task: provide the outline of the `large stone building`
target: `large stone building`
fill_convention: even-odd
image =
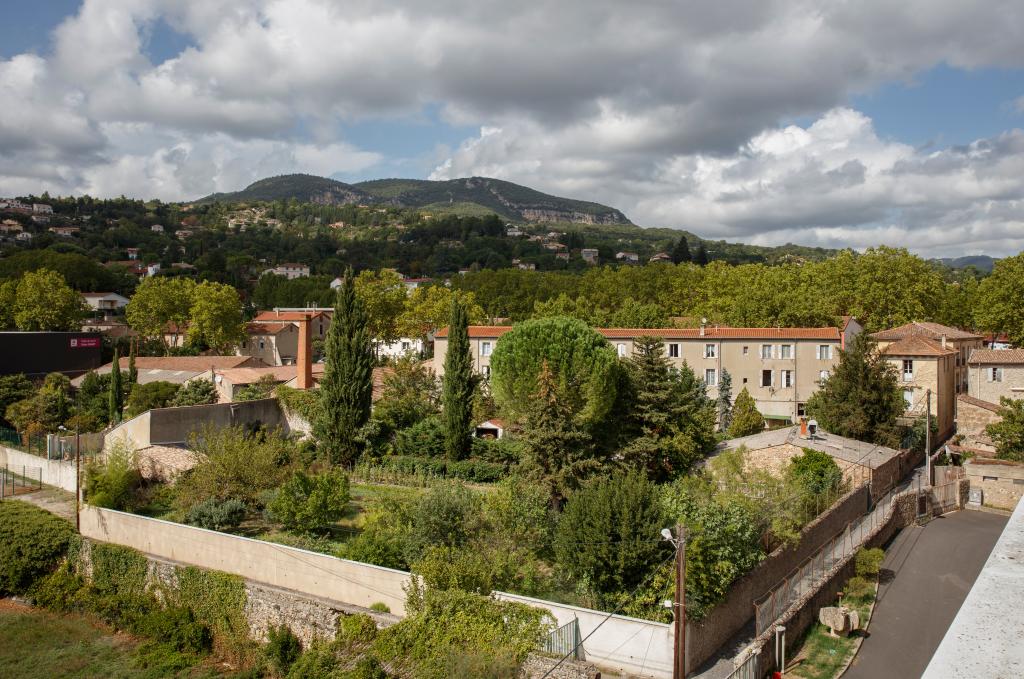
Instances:
[[[597,328],[615,349],[620,358],[628,358],[633,352],[638,337],[658,337],[664,341],[666,357],[677,367],[685,363],[706,383],[709,397],[716,398],[723,369],[731,375],[733,399],[745,387],[766,419],[791,422],[803,415],[806,402],[828,376],[839,359],[839,351],[860,327],[852,320],[841,329],[836,327],[806,328],[743,328],[721,327],[637,329]],[[489,377],[491,356],[501,337],[511,330],[512,326],[470,326],[470,348],[476,373]],[[437,374],[442,375],[448,340],[447,329],[441,329],[435,336],[434,367]]]
[[[955,393],[968,392],[967,384],[968,374],[967,367],[969,358],[974,350],[983,348],[984,339],[982,335],[933,322],[912,322],[893,328],[874,333],[871,337],[878,342],[880,348],[900,340],[915,338],[925,338],[954,351],[956,355],[954,359],[955,366],[954,377]]]
[[[968,393],[975,398],[997,404],[1002,397],[1013,399],[1024,398],[1024,349],[975,349],[968,358]]]

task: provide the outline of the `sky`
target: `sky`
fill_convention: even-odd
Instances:
[[[485,0],[2,0],[6,19],[0,27],[0,196],[43,193],[190,200],[217,191],[233,191],[266,176],[300,171],[350,182],[382,177],[451,178],[489,175],[550,193],[613,205],[639,225],[686,229],[703,237],[772,245],[789,242],[830,247],[904,246],[924,256],[1007,255],[1024,250],[1024,17],[1019,0],[855,0],[563,0],[552,2]]]

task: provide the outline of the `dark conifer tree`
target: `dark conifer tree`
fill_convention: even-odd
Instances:
[[[674,248],[671,255],[672,260],[675,264],[686,263],[690,262],[692,258],[687,241],[686,236],[682,236]]]
[[[123,407],[122,375],[120,370],[119,355],[119,350],[115,347],[114,351],[110,376],[109,399],[109,420],[111,424],[120,423]]]
[[[468,314],[464,303],[457,297],[453,297],[448,332],[448,346],[445,358],[442,396],[442,400],[445,429],[445,447],[447,456],[451,459],[462,459],[469,456],[471,444],[472,428],[473,395],[476,381],[473,374],[468,332]]]
[[[693,262],[700,266],[705,266],[708,262],[708,256],[705,247],[703,243],[701,243],[698,248],[695,256]]]

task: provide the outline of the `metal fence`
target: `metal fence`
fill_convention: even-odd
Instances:
[[[48,457],[48,449],[47,434],[24,434],[12,429],[4,427],[0,427],[0,444],[44,457]]]
[[[573,620],[551,632],[548,637],[544,639],[541,645],[541,651],[560,656],[568,656],[574,660],[582,659],[581,637],[577,619]]]
[[[755,614],[756,636],[759,636],[781,617],[797,600],[812,593],[838,563],[855,552],[888,517],[895,491],[890,491],[878,503],[872,511],[854,520],[796,568],[762,598],[754,602]]]
[[[959,494],[960,484],[958,479],[954,481],[940,485],[933,486],[930,490],[933,502],[938,508],[940,515],[959,508]]]
[[[7,466],[0,468],[0,499],[11,497],[42,489],[42,469],[37,467],[22,466],[13,467]]]
[[[758,660],[759,656],[757,652],[750,652],[745,658],[736,665],[734,671],[725,679],[760,679],[758,672]]]

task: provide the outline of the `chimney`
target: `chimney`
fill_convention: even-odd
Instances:
[[[311,318],[304,313],[302,317],[298,322],[299,330],[297,357],[296,363],[297,369],[297,388],[305,391],[313,387],[312,370],[311,322]]]
[[[941,336],[941,345],[943,349],[947,349],[947,337],[944,333]]]
[[[701,337],[705,337],[707,319],[702,317],[700,325],[699,334]]]

